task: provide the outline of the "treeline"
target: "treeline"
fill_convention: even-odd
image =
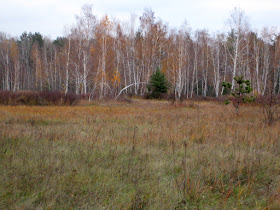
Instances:
[[[93,13],[91,5],[84,5],[81,14],[77,16],[75,24],[67,30],[65,37],[59,37],[55,40],[51,40],[38,33],[23,33],[19,38],[11,37],[3,33],[0,36],[0,90],[11,91],[26,90],[72,92],[78,94],[86,94],[101,98],[109,96],[116,96],[123,88],[129,87],[122,92],[127,94],[144,95],[147,90],[146,86],[152,73],[159,67],[167,77],[171,87],[170,92],[175,94],[177,99],[183,97],[190,98],[197,95],[208,96],[218,96],[222,94],[222,81],[228,81],[234,84],[233,78],[238,75],[243,75],[252,82],[252,86],[255,94],[263,95],[267,93],[280,94],[280,34],[274,29],[265,28],[259,32],[252,31],[247,23],[246,18],[241,10],[235,9],[228,21],[229,31],[225,33],[218,33],[214,35],[210,35],[207,30],[198,30],[193,32],[188,25],[184,25],[179,29],[170,29],[167,24],[155,17],[154,12],[150,10],[145,10],[138,22],[136,18],[132,16],[131,21],[123,24],[117,20],[111,20],[106,16],[99,20]]]

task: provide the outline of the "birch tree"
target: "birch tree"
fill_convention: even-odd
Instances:
[[[245,52],[245,48],[242,44],[243,39],[249,27],[247,21],[247,19],[244,12],[239,8],[235,8],[230,17],[228,21],[228,27],[229,25],[231,31],[228,37],[227,50],[232,62],[232,84],[234,90],[235,88],[235,82],[234,77],[239,74],[239,69],[240,71],[239,65],[241,62],[242,57]]]
[[[93,14],[92,9],[92,5],[85,4],[82,8],[82,13],[80,16],[76,15],[77,27],[76,25],[77,29],[76,31],[78,34],[77,38],[81,39],[80,44],[81,42],[82,58],[82,66],[83,72],[82,70],[82,75],[83,93],[86,94],[87,92],[87,87],[89,82],[88,80],[88,76],[91,69],[90,62],[90,43],[91,41],[94,37],[94,33],[96,26],[97,22],[96,18]],[[69,47],[70,47],[70,42],[68,43]]]

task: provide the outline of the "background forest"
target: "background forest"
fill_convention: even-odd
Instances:
[[[243,11],[235,7],[226,24],[228,28],[228,32],[209,34],[206,29],[194,31],[186,24],[178,29],[174,29],[160,19],[155,17],[153,10],[145,10],[140,18],[132,16],[130,22],[123,23],[108,16],[99,19],[93,14],[91,5],[84,5],[80,14],[76,16],[76,22],[66,30],[65,36],[52,40],[39,33],[29,33],[25,32],[18,38],[10,36],[4,33],[0,33],[0,90],[13,91],[25,90],[73,92],[77,94],[88,94],[101,99],[105,97],[118,95],[121,89],[129,85],[132,86],[124,91],[126,94],[143,95],[147,92],[146,84],[149,82],[150,76],[159,67],[166,76],[170,84],[170,92],[174,93],[177,99],[186,98],[191,98],[197,95],[218,97],[222,92],[222,81],[234,82],[235,75],[243,75],[252,82],[252,86],[255,95],[263,95],[267,93],[280,94],[280,33],[274,28],[264,28],[258,32],[251,28]]]

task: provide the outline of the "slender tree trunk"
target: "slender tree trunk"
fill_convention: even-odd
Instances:
[[[69,87],[69,69],[70,55],[71,43],[71,39],[69,36],[68,41],[68,45],[67,58],[66,65],[65,80],[65,94],[67,94]]]

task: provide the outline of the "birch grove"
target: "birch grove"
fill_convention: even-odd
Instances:
[[[206,29],[192,31],[191,27],[185,24],[179,29],[173,28],[156,16],[152,10],[145,10],[139,18],[132,14],[130,22],[124,22],[114,19],[107,15],[99,19],[92,13],[92,6],[85,4],[80,14],[76,16],[76,21],[66,32],[64,37],[57,37],[54,41],[38,33],[29,33],[25,32],[18,38],[0,32],[0,90],[9,91],[19,91],[24,90],[74,92],[78,94],[87,94],[97,98],[112,97],[119,96],[120,91],[124,94],[130,94],[143,96],[147,93],[146,85],[149,81],[150,77],[158,67],[164,72],[170,84],[169,93],[174,95],[177,100],[199,96],[208,96],[217,97],[221,95],[223,91],[221,85],[222,81],[234,82],[234,76],[243,75],[251,81],[255,94],[263,95],[269,92],[280,95],[280,33],[274,28],[264,28],[260,31],[252,30],[249,26],[244,12],[236,8],[229,17],[228,24],[228,32],[210,34]]]

